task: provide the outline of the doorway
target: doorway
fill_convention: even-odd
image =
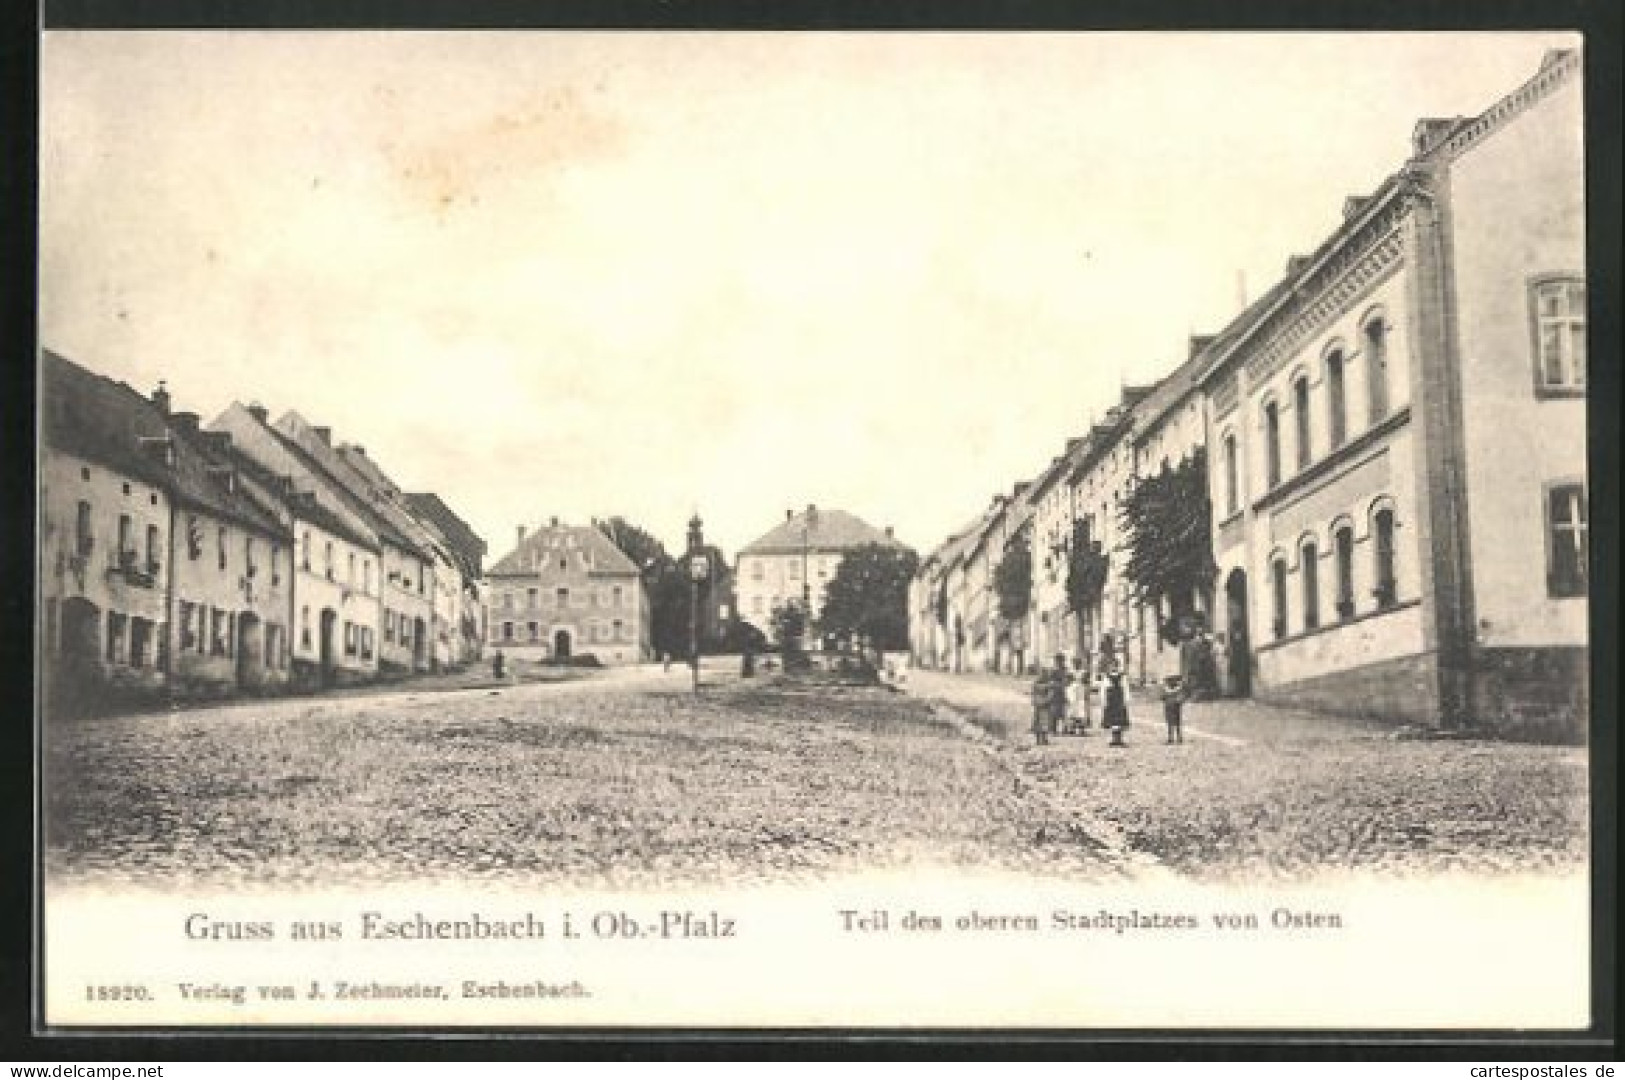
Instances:
[[[1226,607],[1226,626],[1228,637],[1228,660],[1227,681],[1232,696],[1247,697],[1251,695],[1251,668],[1250,637],[1248,627],[1248,601],[1246,576],[1244,570],[1236,569],[1227,577],[1225,585]]]
[[[571,636],[568,630],[561,629],[556,631],[553,636],[553,658],[558,661],[568,661],[572,654],[572,645]]]
[[[319,660],[319,670],[323,685],[331,685],[333,681],[336,652],[336,635],[337,613],[333,608],[323,608],[320,617]]]
[[[261,620],[253,613],[243,612],[237,616],[236,665],[236,683],[241,688],[253,688],[260,684],[263,671],[263,634]]]

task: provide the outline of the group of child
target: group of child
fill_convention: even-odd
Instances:
[[[1065,654],[1056,654],[1053,668],[1041,668],[1032,684],[1033,730],[1037,745],[1048,745],[1050,735],[1065,732],[1085,736],[1092,727],[1090,680],[1082,658],[1073,658],[1070,669]],[[1130,724],[1125,672],[1120,661],[1114,657],[1106,661],[1102,683],[1102,727],[1111,733],[1111,747],[1125,747],[1124,735]],[[1162,697],[1169,744],[1183,743],[1182,720],[1183,703],[1188,696],[1183,678],[1171,674],[1163,680]]]

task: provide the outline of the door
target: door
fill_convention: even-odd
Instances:
[[[324,608],[320,615],[319,664],[322,682],[326,684],[332,682],[336,653],[336,644],[335,640],[337,620],[337,612],[330,608]]]
[[[560,661],[569,660],[571,656],[571,637],[567,630],[560,629],[553,634],[553,658]]]
[[[1227,652],[1228,659],[1227,682],[1232,696],[1251,696],[1251,661],[1246,574],[1237,568],[1227,578],[1225,587],[1226,599],[1226,625],[1228,633]]]

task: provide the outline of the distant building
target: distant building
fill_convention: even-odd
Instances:
[[[556,517],[547,525],[532,531],[519,527],[515,549],[493,564],[487,576],[487,647],[517,658],[563,662],[589,653],[605,664],[631,664],[648,659],[650,634],[649,604],[639,568],[596,527],[561,524]]]
[[[326,685],[353,682],[376,676],[379,667],[378,650],[381,623],[382,545],[374,528],[318,465],[271,425],[263,406],[233,403],[211,422],[209,430],[230,436],[246,485],[283,494],[283,520],[291,538],[294,587],[292,651],[295,678],[304,685]]]
[[[790,603],[801,604],[804,595],[810,598],[812,618],[821,610],[827,587],[846,553],[873,543],[902,548],[889,527],[881,531],[843,510],[809,505],[803,513],[786,512],[786,520],[738,552],[733,582],[738,618],[758,628],[770,641],[773,636],[772,615],[775,609]]]

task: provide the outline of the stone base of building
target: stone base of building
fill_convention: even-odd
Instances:
[[[1402,725],[1439,726],[1438,668],[1436,656],[1430,653],[1382,661],[1326,674],[1284,685],[1255,687],[1255,697],[1262,702]]]
[[[1584,742],[1587,736],[1589,651],[1578,647],[1480,649],[1475,654],[1471,713],[1466,732],[1507,739],[1547,742]],[[1442,726],[1437,655],[1421,654],[1326,674],[1286,685],[1258,687],[1256,698],[1262,702],[1402,725]]]
[[[1589,652],[1586,648],[1554,646],[1482,649],[1476,653],[1473,710],[1477,723],[1500,737],[1533,741],[1581,743],[1587,741],[1589,718]]]

